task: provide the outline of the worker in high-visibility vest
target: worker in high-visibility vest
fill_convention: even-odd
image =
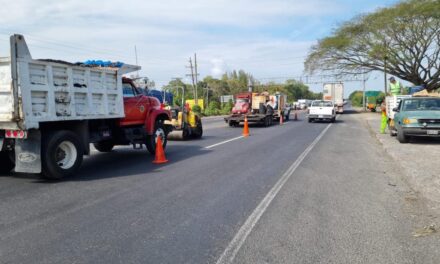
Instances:
[[[393,77],[392,76],[389,80],[390,82],[389,86],[389,90],[392,96],[393,95],[398,95],[403,93],[403,87],[400,82],[396,81],[397,80]]]
[[[385,130],[387,126],[388,120],[387,121],[386,107],[385,98],[382,102],[381,107],[381,123],[380,132],[381,134],[385,134]]]

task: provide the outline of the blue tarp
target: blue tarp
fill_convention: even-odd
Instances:
[[[122,62],[117,61],[115,62],[99,60],[88,60],[82,63],[85,65],[92,66],[109,67],[117,67],[119,68],[123,66],[125,64]]]
[[[409,89],[409,94],[412,95],[417,92],[421,91],[425,89],[423,85],[419,86],[417,86],[411,87]]]
[[[165,92],[157,90],[148,90],[148,95],[157,98],[162,104],[163,102],[163,97],[165,93],[165,100],[166,104],[171,105],[173,105],[173,94],[169,92]]]

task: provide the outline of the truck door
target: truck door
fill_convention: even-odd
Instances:
[[[123,89],[125,118],[121,120],[121,126],[139,125],[143,125],[145,122],[146,116],[148,112],[149,106],[149,102],[148,98],[141,93],[136,87],[129,83],[123,83]]]

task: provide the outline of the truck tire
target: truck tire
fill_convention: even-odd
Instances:
[[[103,141],[95,143],[94,142],[94,147],[100,152],[111,152],[114,147],[114,143],[111,141]]]
[[[230,127],[238,127],[239,126],[239,122],[230,120],[228,124],[229,124]]]
[[[163,121],[164,120],[157,120],[155,124],[153,135],[148,135],[146,144],[147,148],[150,153],[150,154],[155,155],[156,150],[156,146],[157,136],[161,136],[162,138],[162,145],[164,149],[165,150],[167,143],[167,136]]]
[[[15,163],[11,155],[12,154],[13,154],[12,152],[0,151],[0,174],[3,174],[8,173],[15,168]]]
[[[76,134],[70,131],[64,130],[49,133],[43,137],[41,156],[42,162],[42,177],[51,180],[58,180],[71,175],[77,171],[83,160],[83,153],[84,155],[83,145]]]
[[[401,131],[399,132],[398,130],[397,135],[397,140],[401,143],[408,143],[409,141],[409,137],[404,134],[403,131]]]

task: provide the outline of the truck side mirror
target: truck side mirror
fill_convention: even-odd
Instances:
[[[396,107],[392,109],[394,112],[399,112],[400,111],[398,107]]]

